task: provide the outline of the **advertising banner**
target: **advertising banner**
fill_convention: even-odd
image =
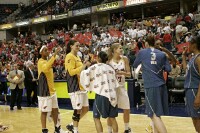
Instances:
[[[36,23],[40,23],[48,21],[48,16],[43,16],[45,17],[41,17],[32,19],[32,23],[35,24]]]
[[[119,2],[114,2],[110,3],[107,3],[99,5],[97,5],[97,11],[102,11],[112,9],[118,8],[119,6]]]
[[[68,17],[68,14],[66,12],[65,14],[53,15],[52,14],[52,19],[63,19]]]
[[[13,28],[13,24],[2,24],[4,25],[0,25],[0,29],[2,30],[6,29],[10,29]]]
[[[77,10],[73,10],[72,13],[72,15],[75,16],[87,14],[90,14],[91,12],[91,8],[89,7],[81,9]]]
[[[16,26],[20,27],[21,26],[29,25],[31,23],[28,21],[23,21],[19,22],[16,22]]]
[[[148,0],[124,0],[124,6],[127,6],[136,4],[140,4],[148,2]]]

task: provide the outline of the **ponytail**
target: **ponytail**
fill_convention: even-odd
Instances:
[[[72,46],[78,41],[72,40],[70,40],[67,45],[66,51],[66,55],[67,54],[71,52],[71,46]]]

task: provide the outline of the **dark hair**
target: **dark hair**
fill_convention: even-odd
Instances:
[[[101,63],[106,63],[108,60],[108,56],[106,52],[102,51],[100,51],[98,55],[98,56],[101,60]]]
[[[41,50],[42,46],[40,46],[37,51],[38,51],[38,59],[40,59],[42,57],[40,53],[40,48]]]
[[[67,54],[71,52],[71,46],[73,45],[78,41],[74,40],[70,40],[67,45],[66,51],[66,55]]]
[[[192,44],[196,44],[198,50],[200,50],[200,36],[199,35],[197,36],[193,36],[190,42]]]
[[[149,46],[154,46],[155,44],[155,38],[153,34],[149,34],[146,39],[146,42],[148,42]]]

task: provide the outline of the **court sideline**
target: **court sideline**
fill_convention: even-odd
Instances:
[[[23,106],[23,110],[17,110],[11,111],[9,110],[9,106],[5,105],[0,105],[0,123],[4,124],[9,126],[9,130],[5,131],[5,133],[41,133],[40,114],[38,108],[24,107]],[[168,130],[168,133],[196,133],[192,124],[192,120],[188,117],[179,117],[167,116],[162,118]],[[148,125],[150,121],[149,119],[146,115],[132,114],[131,115],[131,120],[130,125],[131,127],[134,131],[134,133],[148,133],[144,130]],[[80,121],[80,125],[79,129],[80,133],[96,133],[96,131],[92,116],[92,112],[91,111]],[[66,130],[65,125],[71,122],[72,110],[60,109],[61,115],[61,124],[64,130]],[[123,133],[124,128],[123,121],[122,113],[119,113],[119,115],[117,119],[119,127],[119,133]],[[50,133],[53,133],[54,129],[53,127],[53,123],[51,123],[47,122],[47,128],[49,129]],[[107,133],[106,119],[102,119],[102,123],[104,128],[104,133]]]

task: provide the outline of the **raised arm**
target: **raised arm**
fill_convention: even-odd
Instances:
[[[187,48],[184,48],[182,55],[182,64],[184,72],[186,71],[187,65],[186,58],[186,54]]]
[[[160,47],[161,50],[166,53],[171,60],[172,65],[173,64],[176,64],[177,62],[177,61],[173,54],[167,49],[163,47]]]

